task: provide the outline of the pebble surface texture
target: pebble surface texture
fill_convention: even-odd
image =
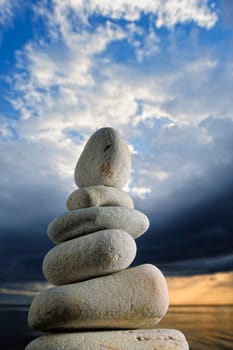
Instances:
[[[73,210],[82,208],[102,206],[118,206],[132,208],[134,207],[133,201],[128,193],[121,190],[117,188],[105,186],[91,186],[89,187],[84,187],[75,191],[68,197],[66,205],[68,210]]]
[[[103,185],[121,188],[128,182],[130,173],[131,164],[130,153],[127,144],[119,133],[115,130],[111,128],[102,128],[97,131],[90,137],[77,163],[75,171],[75,181],[78,187],[81,187],[97,185]]]
[[[169,329],[152,329],[146,330],[119,331],[90,332],[82,333],[84,332],[76,333],[63,333],[55,335],[49,335],[38,338],[30,343],[25,350],[101,350],[188,350],[189,348],[188,344],[183,334],[177,330]]]
[[[43,272],[48,281],[56,285],[60,285],[68,283],[76,282],[95,277],[104,275],[125,269],[129,266],[134,259],[136,254],[136,245],[134,240],[130,235],[123,231],[113,229],[100,231],[71,240],[60,244],[49,251],[45,257],[43,264]]]
[[[55,287],[42,291],[33,301],[29,311],[28,322],[31,328],[42,331],[70,329],[119,328],[123,329],[142,328],[153,328],[167,312],[168,306],[168,292],[165,279],[160,270],[151,264],[146,264],[109,275],[78,283]]]
[[[81,209],[73,210],[54,219],[48,226],[48,237],[55,243],[60,243],[64,241],[100,230],[111,229],[118,229],[126,232],[136,238],[143,234],[149,228],[149,220],[144,214],[134,209],[119,207],[104,206],[102,207],[85,208]]]

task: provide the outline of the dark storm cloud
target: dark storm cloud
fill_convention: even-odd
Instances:
[[[57,215],[65,211],[65,204],[67,193],[65,182],[54,169],[52,159],[53,151],[49,152],[44,150],[42,145],[39,145],[32,142],[21,142],[13,141],[1,145],[0,160],[1,167],[0,176],[0,278],[1,284],[17,281],[34,281],[43,279],[41,268],[43,257],[52,245],[49,241],[46,232],[49,222]]]
[[[150,186],[151,192],[144,200],[140,200],[135,197],[135,207],[147,214],[150,220],[150,227],[148,232],[137,240],[138,251],[135,264],[148,262],[158,265],[165,273],[174,275],[204,273],[220,271],[227,271],[233,268],[231,255],[233,251],[233,183],[232,179],[233,169],[233,120],[221,118],[208,118],[197,126],[180,127],[176,126],[165,129],[156,127],[152,128],[148,126],[141,129],[138,135],[139,141],[146,136],[146,142],[142,142],[142,158],[136,155],[133,159],[135,183],[139,186]],[[7,172],[7,168],[12,167],[12,162],[5,162],[5,171],[0,174],[2,178],[1,197],[3,205],[0,215],[1,219],[0,240],[0,277],[2,283],[18,281],[43,280],[41,265],[45,254],[52,246],[46,235],[46,229],[51,219],[65,211],[65,198],[67,194],[62,179],[53,177],[50,173],[40,176],[40,182],[34,184],[33,179],[35,171],[27,177],[23,176],[24,164],[17,163],[18,177],[15,176],[15,168]],[[162,169],[172,175],[165,181],[155,180],[154,174]],[[12,184],[8,189],[3,183],[6,179]],[[137,141],[131,143],[137,145]]]
[[[194,178],[181,189],[174,192],[168,199],[155,204],[148,212],[151,224],[149,231],[146,235],[142,237],[139,246],[138,261],[143,262],[149,261],[159,265],[169,272],[173,266],[173,273],[195,274],[200,273],[208,273],[220,271],[227,271],[233,269],[233,182],[232,180],[233,168],[232,164],[225,164],[221,169],[213,167],[209,169],[209,173],[207,177],[201,178]],[[225,256],[231,256],[231,259],[220,259]]]
[[[31,230],[29,231],[25,228],[24,232],[20,232],[6,231],[0,235],[0,280],[2,285],[16,281],[24,282],[38,280],[44,280],[41,267],[44,256],[53,245],[46,236],[46,232],[41,229],[41,231],[35,231]],[[43,229],[44,223],[41,223]]]
[[[138,240],[138,251],[136,263],[149,262],[156,264],[169,274],[188,274],[207,273],[232,270],[233,266],[233,224],[233,123],[232,119],[211,117],[206,119],[193,129],[182,130],[174,127],[169,134],[153,137],[153,130],[150,130],[150,137],[148,137],[148,148],[153,143],[153,159],[147,158],[148,164],[152,167],[153,161],[160,165],[160,158],[169,173],[171,168],[176,174],[171,179],[154,185],[150,194],[146,196],[144,202],[136,200],[135,206],[147,213],[150,220],[150,230]],[[204,143],[199,140],[202,131],[204,136]],[[182,171],[183,167],[189,171]],[[225,256],[232,257],[224,259]]]
[[[214,198],[207,199],[187,209],[183,207],[177,209],[173,200],[174,211],[167,212],[165,208],[155,209],[153,213],[147,214],[151,219],[151,225],[148,233],[138,241],[138,262],[150,262],[158,265],[162,268],[164,272],[175,274],[191,274],[208,273],[220,271],[228,271],[233,269],[233,188],[230,186],[225,189],[225,193],[220,194]],[[187,194],[189,197],[192,193],[177,193],[177,205],[179,206],[179,198],[187,201]]]

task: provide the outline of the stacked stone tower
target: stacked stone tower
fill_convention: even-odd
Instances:
[[[103,128],[94,133],[87,143],[75,168],[75,182],[79,188],[70,195],[67,201],[68,212],[54,219],[48,227],[48,235],[56,245],[45,257],[43,264],[43,272],[48,281],[56,286],[43,291],[33,300],[28,317],[29,326],[34,329],[51,333],[34,340],[28,345],[26,350],[174,350],[187,350],[188,345],[182,333],[176,330],[155,329],[155,327],[168,310],[168,292],[165,279],[160,270],[153,265],[147,264],[129,268],[136,255],[135,239],[144,233],[149,228],[149,222],[146,216],[133,208],[133,202],[129,194],[121,190],[129,179],[131,163],[128,146],[118,132],[111,128]]]

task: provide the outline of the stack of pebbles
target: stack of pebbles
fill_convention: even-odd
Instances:
[[[134,259],[136,252],[135,238],[139,237],[148,229],[149,223],[146,216],[133,208],[132,198],[121,189],[129,179],[131,162],[128,147],[118,132],[111,128],[103,128],[94,133],[87,143],[75,168],[75,182],[79,188],[70,195],[67,201],[68,212],[54,219],[48,227],[48,235],[56,245],[45,257],[43,264],[44,275],[55,287],[43,291],[33,299],[28,318],[29,326],[34,329],[51,333],[34,340],[27,346],[26,350],[153,350],[189,349],[187,343],[182,333],[176,330],[153,329],[168,310],[168,292],[165,279],[159,269],[152,265],[147,264],[127,269]]]

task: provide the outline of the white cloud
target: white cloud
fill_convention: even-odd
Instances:
[[[158,12],[158,18],[156,22],[158,27],[165,26],[169,27],[173,26],[177,23],[183,23],[188,22],[192,20],[194,21],[199,25],[207,28],[208,29],[212,27],[216,23],[217,19],[216,13],[210,11],[208,7],[208,1],[206,0],[201,1],[193,0],[184,0],[180,1],[172,0],[167,0],[165,1],[161,1],[160,6]]]
[[[171,62],[165,69],[161,69],[160,60],[167,56],[160,49],[161,39],[154,25],[171,27],[178,23],[193,21],[198,25],[209,28],[215,24],[217,17],[214,9],[208,9],[206,1],[129,1],[53,1],[48,8],[45,0],[34,6],[36,14],[44,19],[50,36],[47,41],[30,42],[16,55],[18,72],[12,76],[11,81],[15,94],[10,100],[20,116],[19,120],[11,120],[2,116],[2,120],[3,151],[1,161],[8,174],[8,196],[5,208],[13,207],[17,212],[19,204],[12,200],[18,193],[22,197],[26,187],[33,198],[26,197],[24,207],[28,210],[42,188],[51,188],[54,197],[56,191],[62,191],[61,198],[73,185],[73,169],[87,138],[98,128],[109,125],[120,130],[131,145],[133,162],[132,178],[129,187],[134,193],[142,197],[153,196],[169,196],[173,189],[179,187],[194,175],[200,176],[200,168],[205,174],[209,150],[214,142],[211,133],[198,125],[199,121],[205,120],[210,114],[233,115],[232,103],[226,103],[231,93],[233,82],[226,70],[220,78],[222,82],[217,88],[215,75],[219,65],[215,55],[200,52],[190,60],[182,59],[175,61],[177,55],[171,56]],[[110,55],[109,45],[124,41],[136,56],[132,59],[118,60]],[[151,18],[148,32],[140,26],[140,22],[134,23],[144,13],[149,14]],[[108,20],[92,25],[88,19],[94,13],[107,16]],[[62,207],[53,201],[52,197],[43,209]],[[2,196],[6,196],[6,178],[1,174],[3,183]],[[123,18],[129,22],[124,25],[111,20]],[[223,89],[226,81],[228,86],[227,92]],[[164,125],[162,124],[165,117],[169,118]],[[6,217],[6,208],[1,217]],[[27,216],[19,216],[19,221]],[[199,160],[199,151],[203,155]],[[221,99],[212,97],[221,96]]]
[[[73,1],[63,0],[62,2],[58,0],[53,1],[55,9],[56,19],[63,31],[67,29],[67,24],[64,20],[64,15],[71,9],[80,17],[85,18],[93,14],[98,14],[115,19],[119,19],[123,18],[129,21],[134,21],[139,19],[142,13],[147,14],[153,14],[156,18],[155,22],[158,27],[164,26],[171,27],[178,23],[182,23],[190,21],[194,21],[199,25],[210,29],[217,22],[217,16],[213,9],[209,8],[207,0],[200,1],[196,0],[184,0],[180,1],[170,0],[162,1],[164,0],[157,0],[153,1],[147,0],[143,1],[137,0],[120,0],[112,2],[105,0],[93,0],[89,1],[81,0],[71,0]]]
[[[132,23],[126,26],[117,25],[110,22],[111,18],[135,18],[143,12],[152,14],[178,12],[177,21],[190,19],[198,22],[197,18],[205,18],[204,14],[215,17],[205,2],[192,1],[191,8],[185,1],[181,3],[171,2],[129,1],[125,0],[117,2],[101,1],[63,1],[53,1],[49,11],[45,5],[46,1],[36,5],[35,10],[41,17],[48,19],[47,23],[54,41],[50,43],[42,43],[38,44],[28,43],[23,51],[18,52],[18,68],[25,73],[14,75],[15,89],[20,93],[18,98],[12,101],[13,105],[21,114],[22,119],[26,120],[27,124],[22,122],[19,127],[21,136],[26,138],[33,134],[33,139],[61,140],[65,142],[64,129],[92,129],[110,124],[118,128],[131,123],[135,125],[140,121],[148,118],[167,115],[172,119],[183,118],[184,111],[179,115],[179,106],[176,102],[180,96],[172,96],[171,87],[176,84],[180,76],[173,72],[159,75],[143,74],[128,66],[114,64],[108,57],[100,57],[111,43],[125,39],[135,50],[135,55],[139,61],[154,55],[159,51],[159,38],[151,24],[148,33]],[[84,14],[90,16],[94,13],[102,14],[109,17],[108,21],[93,27],[87,22],[82,23]],[[137,116],[138,100],[142,100],[143,112]],[[133,36],[136,32],[139,37],[139,44],[135,46],[136,40]],[[175,104],[175,113],[168,107]],[[34,117],[34,121],[28,124],[28,119]],[[182,17],[183,12],[188,14]]]
[[[10,24],[13,16],[13,14],[14,0],[0,0],[0,25],[3,27]]]
[[[137,196],[142,199],[145,199],[146,198],[146,194],[151,192],[151,189],[148,187],[132,187],[131,190],[132,194]]]
[[[138,42],[140,41],[134,41],[133,43],[134,48],[135,46],[135,51],[137,59],[140,62],[142,62],[144,58],[149,57],[159,52],[159,45],[160,41],[159,37],[155,34],[155,31],[151,28],[149,32],[150,33],[146,33],[145,36],[146,37],[143,43]]]
[[[160,180],[160,181],[164,181],[168,179],[170,175],[170,173],[166,171],[156,171],[154,174],[156,178]]]

